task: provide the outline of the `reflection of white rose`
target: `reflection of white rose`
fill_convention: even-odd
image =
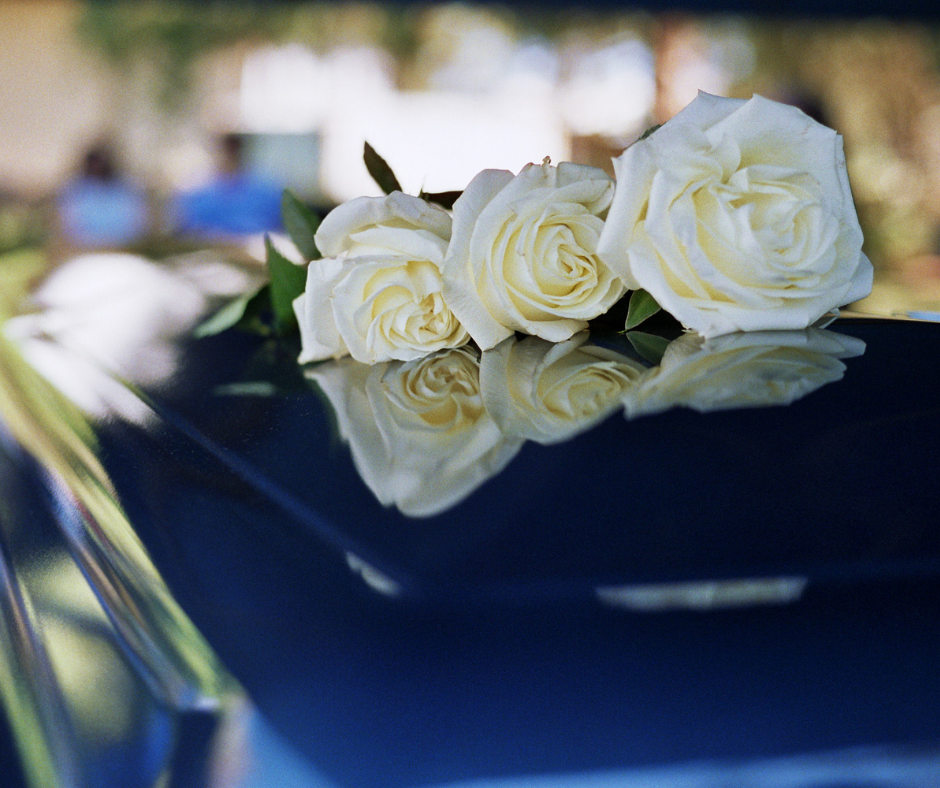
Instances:
[[[707,340],[696,334],[686,333],[669,344],[659,366],[649,370],[624,400],[627,418],[662,412],[676,406],[685,406],[701,412],[728,409],[790,404],[824,385],[843,378],[845,366],[839,359],[862,355],[866,344],[859,339],[819,329],[806,329],[801,331],[773,331],[730,334]]]
[[[349,442],[355,465],[368,486],[383,505],[395,505],[406,515],[417,517],[431,516],[453,506],[508,464],[523,443],[521,439],[505,437],[484,409],[480,389],[479,357],[476,351],[468,347],[434,353],[418,360],[368,366],[346,359],[314,367],[306,373],[328,396],[335,409],[342,437]]]
[[[397,192],[383,198],[360,197],[336,208],[324,220],[315,237],[324,259],[310,262],[305,291],[294,303],[301,333],[301,363],[351,354],[355,359],[367,363],[418,358],[436,350],[462,345],[470,339],[442,298],[441,267],[450,235],[450,217],[446,212],[420,199]]]
[[[492,417],[504,432],[547,444],[559,442],[587,429],[621,406],[621,401],[646,369],[643,365],[614,351],[595,345],[585,344],[589,333],[585,330],[564,343],[553,343],[531,336],[521,341],[511,337],[482,355],[481,376],[484,401]]]
[[[625,292],[622,283],[596,255],[596,248],[613,192],[613,183],[605,173],[595,168],[563,162],[556,168],[546,163],[539,166],[530,164],[515,177],[507,171],[485,170],[474,178],[454,206],[454,233],[444,266],[444,291],[446,300],[481,349],[491,348],[517,330],[552,341],[563,341],[586,327],[587,321],[607,311]]]
[[[708,337],[735,331],[806,328],[829,310],[865,297],[872,287],[872,266],[861,251],[862,237],[845,168],[842,138],[793,107],[758,97],[745,101],[702,95],[651,135],[629,147],[615,162],[618,187],[599,246],[601,255],[631,289],[644,288],[681,323]]]

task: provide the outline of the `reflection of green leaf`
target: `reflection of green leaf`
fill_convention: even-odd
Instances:
[[[669,344],[669,340],[663,337],[638,331],[631,331],[625,334],[637,352],[645,359],[656,365],[660,364],[666,348]]]
[[[296,318],[293,308],[293,301],[304,291],[306,280],[306,268],[292,263],[277,251],[270,239],[266,237],[265,242],[270,280],[270,295],[273,314],[275,331],[282,335],[292,330],[296,325]]]
[[[266,397],[276,396],[279,392],[277,387],[274,383],[267,381],[248,381],[244,382],[232,383],[216,387],[214,394],[218,396],[239,396],[243,397],[247,396]]]
[[[652,126],[645,130],[638,140],[642,140],[648,137],[660,128],[662,124],[659,124]]]
[[[454,204],[458,198],[462,195],[462,191],[453,191],[433,193],[427,193],[422,190],[418,196],[427,202],[436,204],[448,210],[452,209]]]
[[[315,242],[315,233],[319,224],[319,218],[291,192],[285,189],[282,195],[281,206],[282,215],[285,227],[291,239],[306,260],[318,259],[320,255]]]
[[[629,304],[628,314],[626,320],[625,329],[628,331],[643,323],[646,319],[657,313],[661,308],[654,298],[645,290],[639,289],[632,293]]]
[[[363,156],[366,168],[373,179],[385,194],[389,194],[394,191],[403,191],[402,187],[388,164],[372,147],[367,141],[364,145],[364,152]]]

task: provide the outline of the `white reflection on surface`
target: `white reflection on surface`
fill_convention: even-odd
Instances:
[[[440,352],[409,363],[396,362],[371,366],[346,358],[309,367],[305,374],[323,390],[335,411],[341,437],[348,443],[358,472],[380,502],[414,518],[436,515],[459,503],[509,463],[527,439],[547,446],[575,437],[623,407],[627,419],[653,415],[680,406],[703,412],[741,408],[787,405],[842,377],[847,366],[839,359],[862,355],[866,345],[859,339],[816,328],[799,331],[758,332],[727,335],[706,341],[697,334],[686,333],[669,343],[659,365],[649,367],[625,354],[587,341],[586,331],[563,343],[551,343],[535,337],[511,338],[481,355],[469,346]]]
[[[658,413],[682,405],[701,412],[789,404],[827,384],[842,379],[846,366],[840,359],[860,356],[865,351],[865,343],[859,339],[824,330],[812,328],[800,331],[774,331],[731,334],[707,340],[694,333],[685,334],[669,344],[659,365],[650,370],[623,400],[627,419]]]
[[[151,385],[167,380],[176,370],[178,351],[173,341],[191,329],[216,299],[246,290],[257,275],[228,265],[212,255],[183,257],[175,265],[154,263],[130,254],[106,253],[82,255],[65,263],[50,276],[33,296],[34,311],[9,320],[3,329],[19,345],[21,353],[34,368],[89,415],[100,418],[113,414],[141,424],[149,418],[149,408],[123,384]]]
[[[430,516],[450,508],[507,465],[521,446],[524,440],[503,434],[485,409],[480,389],[479,352],[468,347],[439,352],[418,360],[367,366],[348,358],[315,366],[305,374],[323,390],[335,410],[341,436],[348,443],[358,472],[382,504],[397,506],[404,514],[416,517]]]
[[[596,590],[598,599],[605,605],[634,611],[653,612],[678,609],[699,610],[767,604],[785,604],[796,601],[800,598],[808,582],[804,577],[774,577],[767,578],[695,581],[691,582],[601,587]]]
[[[619,407],[622,399],[636,384],[646,369],[641,363],[609,349],[586,343],[588,332],[583,331],[563,343],[552,343],[536,337],[528,337],[520,341],[512,336],[482,356],[482,395],[487,409],[504,433],[546,444],[561,442],[593,426]]]

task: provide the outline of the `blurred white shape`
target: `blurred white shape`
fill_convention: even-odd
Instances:
[[[546,155],[557,161],[568,159],[569,148],[565,129],[549,97],[537,95],[479,95],[451,92],[414,92],[377,96],[371,101],[357,101],[329,118],[324,132],[323,180],[325,191],[337,200],[344,201],[360,195],[380,193],[361,163],[363,141],[367,140],[389,162],[407,192],[461,190],[482,169],[505,169],[516,173],[529,162],[540,162]]]
[[[559,102],[564,119],[570,128],[577,134],[592,134],[621,135],[636,129],[650,114],[655,98],[656,89],[653,56],[649,48],[641,41],[634,39],[619,42],[611,46],[583,54],[576,59],[571,76],[559,89]]]
[[[500,91],[504,93],[523,93],[545,95],[548,100],[552,100],[559,73],[559,61],[557,52],[550,44],[537,40],[523,42],[514,50],[508,63],[506,73],[500,85]]]
[[[150,410],[124,383],[148,386],[162,382],[174,373],[179,355],[173,340],[191,329],[205,312],[213,298],[238,292],[251,275],[226,268],[218,260],[204,255],[182,259],[179,271],[127,253],[87,254],[68,261],[55,271],[33,296],[37,311],[8,320],[3,329],[17,342],[25,358],[42,375],[90,415],[101,418],[114,414],[139,423],[149,420]]]
[[[328,111],[328,90],[329,78],[326,67],[313,51],[299,44],[290,44],[285,46],[269,46],[248,54],[243,63],[240,96],[240,108],[243,125],[248,129],[258,131],[301,132],[318,127]]]
[[[490,90],[496,86],[504,75],[514,49],[514,42],[504,30],[489,26],[477,26],[462,33],[455,42],[449,61],[432,75],[430,79],[431,87],[437,89],[473,92]]]
[[[372,95],[392,92],[393,87],[388,56],[377,49],[368,47],[338,47],[322,58],[305,46],[296,44],[266,47],[248,54],[243,63],[239,102],[242,126],[246,130],[256,132],[301,133],[317,129],[350,102],[369,101]]]

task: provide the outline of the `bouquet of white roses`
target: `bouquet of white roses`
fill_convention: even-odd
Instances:
[[[367,147],[367,165],[387,196],[362,197],[339,206],[319,224],[292,198],[285,199],[285,219],[289,232],[309,262],[299,295],[272,281],[272,297],[284,304],[289,295],[300,330],[302,363],[349,355],[361,362],[407,361],[470,342],[487,351],[517,331],[553,342],[566,341],[631,293],[625,328],[632,328],[662,308],[686,327],[708,338],[733,332],[806,328],[834,309],[865,297],[871,290],[872,266],[862,251],[862,235],[848,182],[841,137],[795,108],[759,97],[744,101],[701,94],[683,111],[630,146],[614,163],[616,181],[597,168],[570,163],[529,164],[517,174],[493,169],[480,172],[460,195],[404,195],[386,164]]]

